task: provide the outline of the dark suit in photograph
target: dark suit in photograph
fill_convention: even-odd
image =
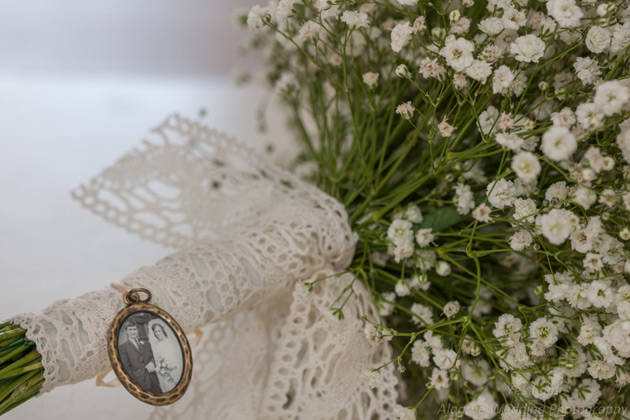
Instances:
[[[136,384],[145,390],[157,393],[162,393],[156,372],[150,372],[144,367],[151,362],[155,363],[150,344],[145,341],[138,340],[138,347],[129,340],[119,346],[119,354],[125,370]]]

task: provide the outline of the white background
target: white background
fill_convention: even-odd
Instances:
[[[55,0],[2,0],[0,10],[0,321],[18,313],[40,310],[57,299],[69,298],[100,288],[172,252],[138,239],[90,214],[70,198],[70,191],[88,180],[141,141],[147,131],[174,111],[196,120],[201,108],[208,110],[203,122],[263,149],[268,142],[287,145],[288,137],[282,123],[283,117],[272,111],[269,134],[258,135],[256,113],[269,94],[261,87],[236,88],[229,79],[232,72],[240,68],[255,69],[255,61],[240,59],[238,51],[250,35],[233,23],[234,10],[258,3],[254,0],[223,1],[217,0],[154,0],[147,2],[128,0],[87,1]],[[152,409],[129,396],[122,388],[95,387],[93,380],[60,388],[32,400],[4,416],[2,420],[93,419],[142,419]],[[273,159],[285,160],[286,148],[281,146]]]

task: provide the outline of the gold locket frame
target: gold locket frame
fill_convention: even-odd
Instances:
[[[179,324],[165,311],[149,303],[152,293],[145,289],[132,289],[123,295],[123,300],[127,306],[118,313],[112,322],[108,334],[108,355],[114,372],[122,385],[136,398],[143,402],[157,406],[169,405],[180,399],[184,394],[191,380],[192,370],[193,365],[191,348],[187,338]],[[181,348],[183,360],[183,372],[176,386],[168,392],[156,393],[141,387],[124,368],[119,349],[119,336],[121,328],[125,321],[134,314],[140,312],[147,312],[159,318],[167,324],[175,334]],[[147,294],[147,299],[141,300],[139,293]]]

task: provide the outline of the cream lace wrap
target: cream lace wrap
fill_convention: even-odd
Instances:
[[[155,408],[153,419],[387,419],[396,400],[396,379],[391,364],[381,370],[383,385],[371,390],[362,378],[364,369],[376,367],[389,361],[391,351],[387,343],[373,344],[364,337],[362,316],[377,320],[367,289],[349,274],[319,280],[309,295],[301,284],[342,272],[352,260],[356,240],[350,229],[344,207],[329,196],[270,163],[237,141],[174,115],[153,131],[151,139],[73,193],[86,207],[110,221],[149,240],[180,250],[150,267],[142,268],[121,281],[125,288],[147,287],[153,294],[153,303],[170,313],[188,333],[201,328],[204,337],[193,350],[194,364],[192,384],[183,399],[169,407]],[[12,321],[28,329],[27,337],[35,342],[43,358],[45,382],[42,391],[92,378],[109,367],[106,345],[107,330],[117,311],[123,307],[120,291],[110,287],[72,299],[55,302],[40,313],[17,316]],[[343,308],[344,321],[336,319],[330,310],[341,305],[337,298],[343,293],[354,292]]]

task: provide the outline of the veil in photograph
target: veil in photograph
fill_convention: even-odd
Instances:
[[[158,318],[151,320],[148,324],[148,334],[155,361],[160,386],[163,392],[167,392],[173,389],[177,385],[182,374],[183,364],[183,355],[177,338],[165,322]],[[161,329],[163,336],[161,340],[158,338],[156,330]]]

